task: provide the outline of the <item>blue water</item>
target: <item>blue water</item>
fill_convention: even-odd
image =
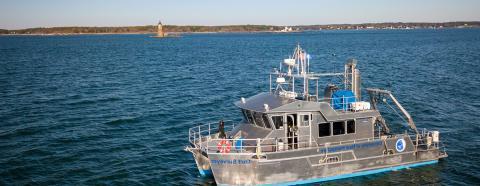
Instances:
[[[312,56],[311,67],[316,71],[340,71],[345,60],[352,57],[358,58],[364,87],[380,87],[390,89],[411,113],[418,127],[441,131],[441,138],[446,144],[449,157],[435,165],[369,176],[334,181],[327,184],[461,184],[468,185],[480,183],[480,120],[480,29],[446,29],[446,30],[332,31],[283,34],[260,33],[256,34],[196,34],[175,38],[158,39],[143,35],[22,36],[0,36],[0,185],[50,184],[92,184],[205,185],[214,183],[213,179],[200,177],[192,157],[182,149],[187,144],[188,128],[195,124],[242,117],[232,102],[268,89],[268,72],[291,53],[296,44],[300,43]]]

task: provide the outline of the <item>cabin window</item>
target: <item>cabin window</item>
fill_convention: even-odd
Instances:
[[[301,126],[309,126],[310,115],[303,115],[301,118]]]
[[[245,121],[248,121],[248,118],[245,110],[242,109],[242,114],[244,117]]]
[[[345,122],[343,121],[339,122],[333,122],[333,135],[340,135],[345,134]]]
[[[255,124],[254,121],[251,111],[247,110],[244,110],[244,115],[245,115],[248,122],[252,124]]]
[[[271,128],[271,127],[270,123],[266,114],[263,114],[262,117],[263,120],[266,128]]]
[[[320,123],[319,125],[318,123],[319,137],[331,136],[329,135],[331,135],[330,124],[331,123]]]
[[[347,123],[347,132],[348,134],[355,133],[355,120],[348,120]]]
[[[265,127],[263,122],[262,119],[262,114],[257,112],[252,112],[254,113],[254,117],[256,125],[263,128],[264,127]]]
[[[284,124],[283,117],[284,116],[272,116],[272,120],[277,130],[278,129],[282,129],[283,127],[283,122]]]

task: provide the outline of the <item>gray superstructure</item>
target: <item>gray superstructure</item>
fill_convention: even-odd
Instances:
[[[410,115],[391,93],[386,90],[368,88],[363,91],[368,93],[369,101],[362,101],[360,75],[356,60],[348,60],[342,73],[313,73],[309,71],[311,57],[298,45],[290,58],[283,61],[280,67],[270,74],[270,85],[269,92],[261,93],[249,98],[241,98],[234,104],[240,108],[244,117],[241,123],[225,121],[224,125],[226,137],[219,137],[219,123],[214,123],[196,126],[189,129],[189,139],[190,145],[185,149],[193,154],[198,169],[201,175],[213,175],[217,185],[256,185],[283,184],[288,185],[318,182],[389,171],[435,163],[441,158],[448,157],[440,140],[438,131],[418,130]],[[395,104],[402,115],[402,119],[408,126],[404,132],[394,133],[378,110],[380,102]],[[330,83],[319,93],[319,79],[330,76],[339,77],[344,81],[336,85]]]

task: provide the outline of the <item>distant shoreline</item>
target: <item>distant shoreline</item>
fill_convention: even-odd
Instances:
[[[472,21],[468,22],[455,22],[433,23],[404,23],[400,22],[394,23],[374,23],[352,24],[340,24],[318,25],[277,26],[271,25],[236,25],[214,26],[188,26],[164,25],[164,29],[169,33],[176,34],[193,34],[236,33],[285,33],[309,31],[330,30],[378,30],[389,29],[393,30],[402,29],[432,29],[455,28],[480,28],[480,21]],[[39,28],[33,28],[13,30],[0,29],[0,35],[25,35],[36,36],[79,35],[101,35],[124,34],[155,34],[157,30],[156,25],[149,25],[145,26],[106,27],[61,27]],[[281,31],[288,27],[290,31]]]
[[[304,31],[286,32],[263,31],[256,31],[234,32],[173,32],[168,34],[175,34],[177,38],[178,37],[185,34],[255,34],[260,33],[285,34],[294,33],[324,31],[346,31],[350,30],[355,31],[365,31],[372,30],[370,31],[379,30],[433,30],[437,30],[439,29],[427,28],[417,28],[413,29],[362,29],[358,30],[352,29],[340,29],[318,30],[308,30]],[[92,35],[150,35],[155,37],[156,33],[140,33],[142,32],[136,33],[129,32],[127,33],[66,33],[44,34],[0,34],[0,37],[5,36],[53,36],[74,36],[87,35],[85,36]],[[469,29],[480,28],[480,27],[470,27],[466,28],[440,28],[443,29]]]
[[[32,34],[0,34],[0,36],[64,36],[85,35],[150,35],[154,36],[157,34],[154,32],[148,32],[150,33],[142,32],[123,32],[125,33],[119,32],[112,32],[110,33],[58,33],[44,34],[40,33]],[[298,33],[303,31],[282,32],[276,31],[233,31],[231,32],[169,32],[165,33],[168,35],[172,35],[193,34],[212,34],[231,33]]]
[[[263,31],[256,31],[234,32],[177,32],[167,33],[170,34],[175,34],[177,38],[178,37],[184,34],[250,34],[263,33],[282,34],[307,32],[326,31],[345,31],[349,30],[356,31],[358,30],[352,29],[331,29],[329,30],[308,30],[304,31],[286,32]],[[156,33],[145,33],[141,32],[137,33],[127,32],[129,33],[66,33],[44,34],[0,34],[0,37],[5,36],[61,36],[70,36],[91,35],[148,35],[155,36]],[[366,31],[371,30],[371,31],[378,30],[430,30],[436,30],[438,29],[428,28],[417,28],[413,29],[363,29],[357,31]],[[480,28],[480,27],[470,27],[466,28],[440,28],[443,29],[465,29]]]

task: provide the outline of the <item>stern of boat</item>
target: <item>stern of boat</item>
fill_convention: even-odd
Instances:
[[[425,129],[424,129],[419,133],[418,137],[416,137],[412,136],[412,140],[413,142],[418,141],[417,148],[417,158],[420,160],[425,160],[436,159],[436,160],[448,157],[444,143],[440,140],[440,135],[439,131],[429,131]],[[419,139],[414,139],[417,138]]]
[[[202,152],[200,149],[188,146],[185,149],[185,151],[191,152],[195,160],[196,165],[200,175],[203,176],[212,176],[212,172],[209,158],[203,153]]]
[[[209,143],[212,147],[212,141],[218,139],[219,131],[219,127],[218,123],[210,123],[206,124],[201,124],[196,126],[189,129],[189,145],[185,147],[185,151],[192,153],[196,163],[196,165],[201,176],[213,176],[211,166],[211,162],[208,155]],[[224,126],[225,132],[230,131],[235,127],[234,121],[224,121],[225,125]]]

